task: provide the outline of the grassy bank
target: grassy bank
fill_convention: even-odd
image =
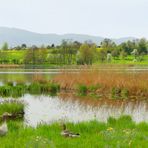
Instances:
[[[24,105],[20,103],[2,103],[4,104],[0,104],[0,115],[1,115],[6,112],[13,114],[20,112],[23,112],[24,108]]]
[[[4,137],[0,137],[0,147],[2,148],[13,147],[19,147],[24,148],[29,147],[37,147],[52,148],[56,147],[63,148],[76,148],[74,147],[81,148],[104,147],[108,147],[112,148],[117,147],[127,147],[146,148],[148,144],[148,124],[144,123],[136,124],[132,121],[130,117],[126,116],[124,116],[117,119],[117,120],[113,118],[109,118],[107,123],[102,123],[95,121],[79,123],[77,124],[67,123],[67,128],[72,131],[80,133],[81,136],[78,138],[67,138],[63,137],[60,135],[61,129],[58,123],[57,124],[47,125],[42,125],[38,127],[36,129],[29,127],[23,128],[22,123],[23,122],[13,121],[9,121],[8,125],[9,129],[9,133]]]

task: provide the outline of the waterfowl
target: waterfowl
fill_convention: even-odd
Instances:
[[[8,129],[7,122],[6,121],[9,116],[10,116],[12,115],[8,113],[4,113],[2,116],[2,120],[5,121],[3,123],[0,127],[0,136],[4,136],[8,133]]]
[[[80,137],[80,134],[78,133],[74,133],[68,130],[67,129],[65,124],[62,124],[63,129],[61,133],[62,136],[67,137],[74,137],[72,138],[76,137]]]

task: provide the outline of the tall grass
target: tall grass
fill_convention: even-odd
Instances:
[[[11,85],[8,85],[0,86],[0,96],[5,97],[11,97],[9,96],[16,97],[14,98],[20,97],[24,95],[26,91],[26,86],[24,85],[19,85],[19,84],[15,86]]]
[[[44,83],[34,82],[29,85],[22,83],[20,83],[15,86],[13,86],[9,81],[9,85],[7,84],[3,86],[0,86],[0,96],[5,97],[12,97],[16,98],[21,97],[26,93],[35,94],[49,94],[53,95],[57,94],[60,90],[60,86],[58,84],[54,83],[49,83],[49,82]]]
[[[72,90],[76,90],[78,85],[84,85],[89,88],[91,86],[98,86],[98,88],[96,88],[95,93],[102,94],[105,96],[109,97],[109,98],[113,96],[115,97],[128,98],[138,98],[136,97],[143,98],[147,98],[148,96],[148,73],[145,72],[141,73],[130,73],[124,72],[106,71],[102,71],[94,70],[88,71],[84,70],[86,71],[81,71],[78,73],[72,73],[62,72],[64,73],[58,75],[54,78],[54,82],[60,84],[61,88],[61,89]]]

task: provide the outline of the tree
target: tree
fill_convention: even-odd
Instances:
[[[17,46],[13,49],[17,50],[21,50],[22,48],[19,46]]]
[[[120,53],[118,49],[113,49],[111,53],[113,55],[111,56],[115,58],[114,59],[119,57]]]
[[[127,58],[127,54],[123,49],[120,53],[120,55],[121,59],[125,59],[126,56]]]
[[[34,44],[31,48],[27,49],[24,59],[25,64],[33,64],[34,65],[36,61],[36,58],[35,53],[38,48],[37,48]]]
[[[111,53],[107,53],[107,62],[111,62],[112,58],[112,54]]]
[[[134,54],[134,61],[138,59],[136,59],[138,55],[139,54],[137,49],[134,49],[131,53],[133,56]]]
[[[27,45],[26,44],[22,44],[21,47],[22,49],[26,49],[27,47]]]
[[[72,59],[75,59],[77,51],[77,44],[76,43],[69,40],[63,40],[61,45],[58,51],[59,51],[59,53],[61,57],[61,62],[64,64],[72,64],[74,60]]]
[[[138,48],[138,41],[136,40],[132,40],[134,41],[128,41],[120,44],[119,47],[120,51],[123,51],[130,55],[133,50]]]
[[[143,38],[139,40],[138,45],[138,50],[139,54],[144,53],[146,54],[148,50],[148,44],[146,39],[144,38]]]
[[[116,44],[111,40],[106,38],[107,39],[105,39],[101,42],[101,46],[105,51],[109,52],[110,50],[110,52],[114,49],[116,48]]]
[[[99,60],[101,60],[101,62],[104,62],[106,59],[107,52],[105,50],[101,49],[98,54]]]
[[[53,48],[56,46],[53,44],[50,46]]]
[[[80,61],[81,64],[88,64],[86,65],[91,64],[92,64],[95,59],[96,53],[97,53],[96,49],[96,45],[95,44],[91,44],[91,45],[87,43],[85,43],[81,45],[79,51],[78,58],[79,56],[78,61],[79,59],[78,63]]]
[[[8,50],[8,43],[6,41],[2,46],[2,48],[0,49],[4,50]]]

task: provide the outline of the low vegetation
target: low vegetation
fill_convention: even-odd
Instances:
[[[121,99],[129,99],[127,98],[136,99],[134,98],[141,99],[147,99],[148,95],[148,81],[147,72],[139,73],[132,73],[121,71],[123,72],[108,71],[88,70],[82,70],[81,72],[77,73],[72,73],[62,72],[64,73],[58,75],[54,78],[54,82],[58,83],[60,86],[62,90],[68,90],[72,92],[76,92],[81,95],[87,95],[91,93],[101,95],[103,99],[104,98]]]
[[[11,114],[13,114],[20,113],[24,111],[24,104],[20,103],[3,103],[1,104],[0,105],[0,116],[4,115],[2,114],[6,112],[7,112]]]
[[[57,147],[61,148],[70,147],[75,148],[75,147],[79,148],[104,147],[132,147],[147,148],[148,142],[148,125],[147,123],[143,123],[135,124],[129,116],[123,116],[118,119],[110,118],[109,118],[107,123],[104,123],[96,121],[92,121],[79,123],[75,124],[71,123],[67,123],[67,128],[73,131],[80,133],[80,137],[76,138],[66,138],[60,135],[61,129],[60,125],[59,123],[55,123],[51,125],[41,125],[36,128],[36,129],[29,127],[23,127],[23,123],[19,121],[9,121],[8,124],[9,131],[7,135],[4,137],[0,137],[0,146],[1,148],[12,147],[19,147],[23,148],[30,147],[37,147],[52,148]]]
[[[21,97],[25,94],[27,93],[34,94],[45,94],[56,95],[58,91],[59,93],[60,87],[58,84],[48,82],[44,83],[34,82],[29,85],[22,83],[18,84],[15,86],[13,86],[13,83],[9,82],[5,85],[4,86],[0,86],[0,96],[5,97],[12,97],[16,98]]]

